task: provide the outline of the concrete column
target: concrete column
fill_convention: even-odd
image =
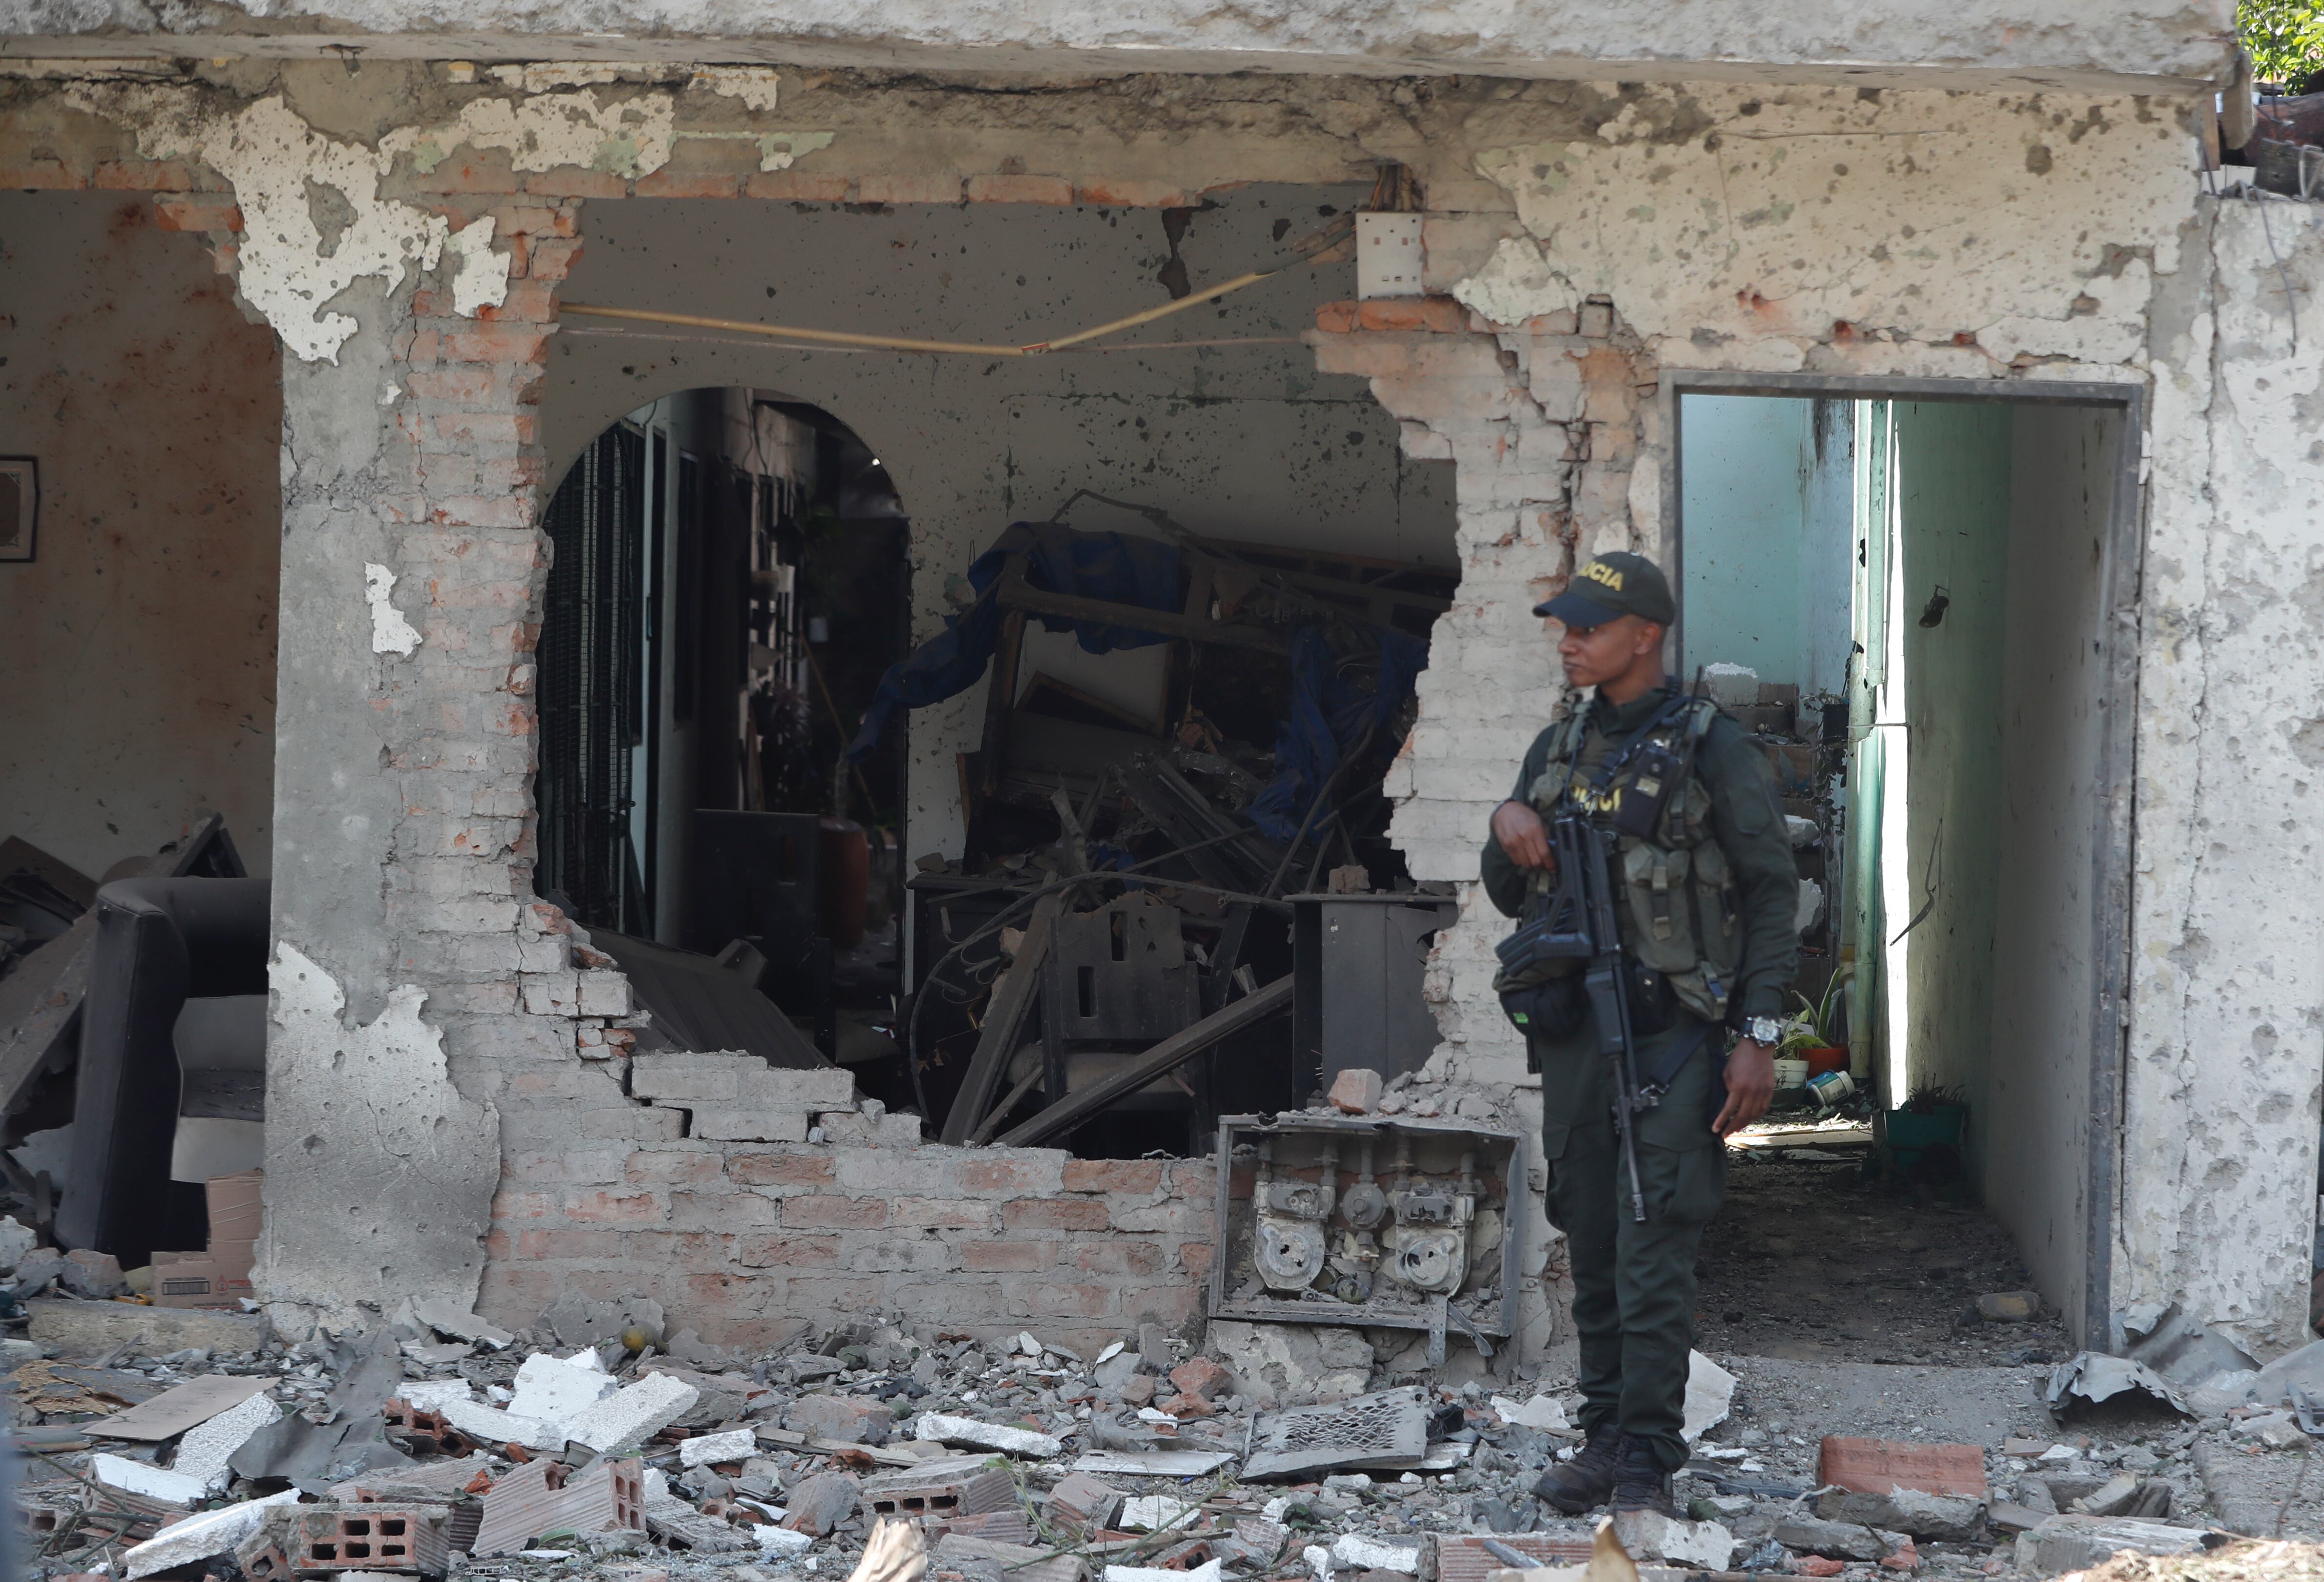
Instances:
[[[534,412],[556,287],[571,258],[577,202],[494,210],[513,267],[505,301],[462,318],[441,292],[357,286],[337,301],[361,325],[331,362],[285,358],[284,532],[266,1213],[258,1284],[277,1322],[291,1330],[392,1313],[405,1297],[475,1300],[501,1162],[500,1097],[512,1089],[567,1096],[576,1084],[619,1091],[606,1066],[576,1060],[579,985],[561,918],[532,899],[533,656],[549,547],[538,526],[543,469]]]

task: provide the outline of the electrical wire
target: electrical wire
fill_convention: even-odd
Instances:
[[[1253,271],[1165,304],[1061,337],[1023,345],[961,342],[808,328],[655,310],[568,302],[560,305],[561,313],[689,327],[844,347],[944,355],[1019,357],[1047,355],[1159,320],[1311,263],[1338,245],[1353,228],[1353,215],[1343,215],[1294,245],[1292,260],[1265,270]]]

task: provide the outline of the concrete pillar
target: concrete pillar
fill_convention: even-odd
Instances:
[[[533,412],[557,289],[575,249],[576,201],[493,210],[512,268],[505,301],[459,317],[444,292],[361,283],[337,301],[362,326],[329,362],[285,357],[283,571],[266,1211],[258,1285],[279,1325],[349,1324],[416,1297],[475,1300],[501,1163],[501,1096],[619,1084],[576,1058],[577,986],[561,919],[532,899],[533,653],[549,548],[539,525],[543,464]]]

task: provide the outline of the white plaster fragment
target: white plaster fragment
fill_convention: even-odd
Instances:
[[[242,297],[272,326],[287,348],[304,361],[336,361],[338,349],[361,328],[355,317],[327,307],[356,280],[375,277],[400,285],[409,270],[433,268],[450,227],[444,218],[377,194],[387,156],[321,135],[288,107],[281,95],[271,96],[228,117],[206,109],[203,97],[176,89],[92,89],[78,96],[96,110],[139,125],[141,147],[149,157],[195,160],[215,168],[231,185],[245,224],[237,253],[237,282]]]
[[[679,1457],[682,1466],[692,1468],[710,1464],[746,1460],[756,1454],[756,1439],[752,1429],[742,1428],[715,1434],[695,1436],[682,1441],[679,1447]]]
[[[208,1494],[214,1495],[224,1491],[233,1478],[227,1461],[253,1434],[278,1420],[282,1414],[279,1406],[264,1394],[253,1395],[227,1411],[187,1431],[180,1440],[171,1470],[200,1483]]]
[[[100,1452],[89,1463],[90,1474],[97,1483],[176,1504],[189,1505],[203,1497],[208,1490],[201,1480],[142,1461]]]
[[[374,563],[365,564],[365,594],[373,619],[372,647],[374,652],[410,656],[421,643],[421,634],[391,602],[390,596],[398,578],[389,568]]]
[[[409,153],[422,172],[431,171],[460,147],[506,150],[515,171],[536,173],[570,165],[629,177],[650,173],[668,162],[675,133],[675,105],[669,95],[655,93],[610,97],[586,88],[539,94],[520,99],[484,97],[464,105],[456,122],[429,127],[397,128],[382,140],[377,158],[383,172],[398,154]]]
[[[1549,266],[1539,245],[1528,239],[1506,236],[1498,243],[1492,254],[1474,274],[1454,284],[1452,292],[1455,299],[1496,324],[1513,325],[1558,310],[1578,309],[1582,299],[1564,275]]]
[[[781,131],[755,134],[761,155],[760,169],[763,171],[774,171],[788,169],[799,158],[832,144],[835,133],[811,131]]]
[[[507,296],[512,255],[493,251],[492,245],[496,221],[487,214],[451,235],[447,245],[447,260],[455,265],[452,284],[455,310],[463,317],[475,317],[481,307],[503,305]]]
[[[160,1531],[154,1537],[126,1550],[123,1557],[125,1577],[133,1580],[229,1551],[263,1525],[269,1507],[294,1503],[302,1497],[300,1490],[290,1488],[277,1494],[200,1513]]]
[[[567,1437],[608,1455],[625,1455],[690,1410],[699,1397],[699,1389],[665,1374],[655,1373],[594,1404],[565,1426]]]
[[[527,1357],[515,1376],[513,1395],[509,1410],[512,1414],[554,1423],[568,1421],[618,1388],[617,1383],[600,1369],[583,1368],[544,1353]]]
[[[691,85],[726,97],[738,99],[752,112],[765,112],[776,107],[779,91],[779,73],[772,68],[741,65],[704,65],[695,68]]]

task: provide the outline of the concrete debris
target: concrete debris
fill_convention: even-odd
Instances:
[[[762,1354],[721,1354],[673,1337],[693,1361],[570,1335],[548,1315],[497,1349],[429,1365],[402,1348],[439,1330],[411,1310],[402,1330],[216,1352],[124,1353],[100,1367],[19,1363],[19,1418],[71,1401],[86,1419],[214,1378],[257,1382],[259,1392],[151,1450],[45,1452],[91,1486],[59,1476],[23,1492],[44,1532],[68,1531],[46,1573],[143,1577],[231,1556],[253,1582],[447,1566],[451,1575],[534,1582],[566,1574],[671,1581],[838,1582],[883,1526],[910,1531],[918,1547],[874,1582],[1261,1581],[1314,1575],[1342,1582],[1583,1582],[1596,1521],[1559,1516],[1531,1495],[1536,1479],[1576,1447],[1571,1381],[1419,1373],[1394,1337],[1278,1325],[1214,1326],[1204,1346],[1154,1328],[1074,1355],[1052,1339],[1013,1332],[979,1341],[871,1319]],[[1737,1569],[1874,1581],[1889,1570],[1972,1582],[2021,1559],[2049,1573],[2116,1544],[2163,1553],[2200,1540],[2200,1529],[2160,1522],[2200,1479],[2185,1464],[2206,1445],[2236,1464],[2261,1459],[2283,1412],[2255,1411],[2145,1439],[2034,1436],[2040,1410],[2029,1374],[2025,1419],[1979,1445],[1813,1437],[1766,1397],[1748,1364],[1732,1373],[1706,1358],[1724,1406],[1674,1481],[1682,1519],[1633,1512],[1607,1532],[1641,1582]],[[318,1556],[358,1522],[409,1522],[412,1561]],[[1396,1386],[1296,1408],[1263,1402],[1330,1376]],[[577,1329],[661,1321],[638,1303],[560,1312]],[[1127,1411],[1135,1384],[1154,1383],[1209,1415]],[[440,1412],[442,1431],[378,1433],[391,1410],[407,1423]],[[1301,1463],[1263,1485],[1270,1455]],[[366,1423],[341,1420],[370,1401]]]
[[[1818,1496],[1815,1513],[1822,1519],[1905,1532],[1915,1539],[1962,1542],[1976,1540],[1984,1524],[1985,1506],[1979,1500],[1925,1493],[1909,1488],[1893,1488],[1886,1493],[1853,1491],[1833,1488]],[[2136,1479],[2129,1480],[2135,1491]]]
[[[2190,1412],[2189,1402],[2177,1387],[2148,1366],[2129,1359],[2085,1351],[2056,1367],[2045,1392],[2053,1411],[2066,1411],[2079,1405],[2096,1405],[2130,1390],[2141,1391],[2184,1415]]]
[[[1680,1521],[1652,1510],[1618,1513],[1611,1521],[1613,1533],[1631,1559],[1655,1561],[1720,1572],[1729,1568],[1736,1543],[1729,1530],[1716,1521]]]
[[[982,1421],[977,1419],[931,1412],[921,1416],[914,1427],[916,1439],[1041,1459],[1052,1458],[1063,1453],[1062,1442],[1041,1432]]]
[[[2146,1556],[2190,1555],[2204,1546],[2205,1530],[2134,1519],[2102,1522],[2088,1517],[2060,1515],[2047,1518],[2033,1530],[2018,1534],[2014,1548],[2017,1570],[2038,1577],[2092,1567],[2124,1550]]]
[[[1700,1352],[1690,1352],[1690,1369],[1684,1399],[1683,1437],[1691,1444],[1727,1419],[1737,1383],[1735,1376]]]

